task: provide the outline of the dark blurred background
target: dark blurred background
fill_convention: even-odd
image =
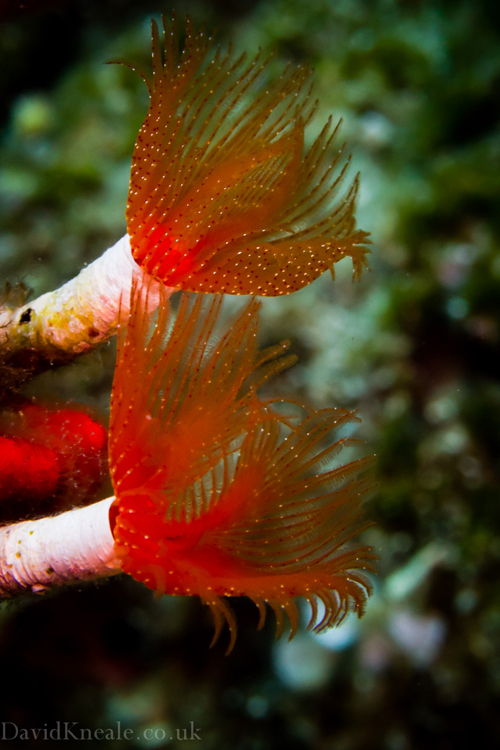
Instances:
[[[13,738],[15,727],[51,729],[66,721],[76,730],[111,730],[115,739],[89,740],[91,746],[143,748],[194,747],[206,750],[399,750],[471,748],[485,732],[491,748],[500,742],[500,345],[500,126],[500,7],[496,0],[399,0],[187,0],[174,6],[239,50],[274,50],[279,62],[309,63],[315,70],[319,110],[311,139],[329,116],[343,119],[342,134],[354,156],[350,174],[361,172],[358,224],[372,234],[371,272],[352,285],[348,261],[341,262],[334,285],[326,276],[296,295],[264,302],[262,343],[288,338],[301,361],[275,385],[317,405],[357,408],[363,421],[355,434],[366,441],[363,451],[377,453],[377,492],[367,501],[367,514],[375,524],[364,536],[380,555],[375,591],[365,616],[319,638],[303,630],[291,643],[273,641],[273,619],[257,634],[255,606],[244,600],[235,602],[240,628],[236,648],[227,658],[223,641],[209,651],[213,623],[197,601],[165,597],[157,602],[148,590],[128,579],[78,587],[41,599],[26,600],[0,609],[0,728],[5,727],[2,747],[39,747],[45,740]],[[0,281],[24,282],[39,295],[68,279],[125,233],[124,213],[132,147],[148,104],[142,80],[124,66],[104,65],[109,60],[149,61],[149,17],[174,8],[164,2],[121,0],[0,0]],[[89,403],[106,418],[113,365],[113,345],[72,366],[44,376],[27,390]],[[117,725],[133,729],[133,739],[117,739]]]

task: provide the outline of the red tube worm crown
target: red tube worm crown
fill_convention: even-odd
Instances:
[[[179,53],[179,34],[175,19],[170,26],[164,25],[164,39],[162,43],[156,23],[152,23],[153,76],[143,75],[151,94],[149,110],[138,137],[133,156],[127,212],[127,222],[134,258],[150,273],[169,286],[194,291],[273,296],[290,293],[306,285],[347,255],[352,258],[355,276],[359,276],[365,263],[367,233],[355,228],[354,211],[358,179],[341,193],[346,167],[340,168],[342,148],[332,160],[331,151],[336,133],[329,120],[309,149],[304,146],[304,132],[317,107],[311,97],[311,74],[303,67],[287,67],[278,80],[269,82],[269,60],[259,55],[250,62],[229,52],[212,51],[210,41],[202,32],[194,34],[187,20],[184,48]]]
[[[368,547],[347,545],[365,525],[360,518],[360,506],[369,482],[359,476],[371,460],[361,459],[325,472],[320,469],[350,441],[341,439],[329,446],[323,442],[331,431],[357,418],[342,408],[312,412],[296,426],[285,426],[270,402],[260,401],[255,386],[271,373],[291,363],[272,359],[284,350],[282,345],[258,354],[255,344],[259,304],[251,300],[219,340],[213,339],[221,302],[183,296],[174,324],[167,305],[162,305],[155,328],[145,311],[145,291],[134,290],[128,327],[120,335],[116,373],[112,391],[109,457],[116,498],[115,547],[124,571],[161,594],[195,594],[211,607],[216,621],[216,638],[225,620],[229,623],[232,647],[236,633],[236,620],[224,597],[247,595],[258,605],[263,623],[266,601],[276,613],[279,633],[283,625],[283,611],[289,616],[293,635],[297,626],[296,597],[305,596],[313,608],[310,626],[320,630],[340,622],[349,610],[361,615],[370,585],[362,571],[372,568],[374,556]],[[317,599],[325,603],[325,615],[318,620]]]

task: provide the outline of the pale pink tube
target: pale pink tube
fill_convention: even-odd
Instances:
[[[115,575],[120,572],[120,565],[114,551],[114,541],[111,530],[109,516],[110,506],[115,498],[111,497],[86,507],[74,509],[55,516],[29,521],[25,521],[0,528],[0,597],[9,598],[26,591],[41,593],[52,587]]]

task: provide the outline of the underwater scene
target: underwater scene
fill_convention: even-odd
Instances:
[[[10,592],[0,559],[0,748],[81,747],[223,750],[449,750],[472,747],[480,732],[494,748],[500,740],[500,6],[491,0],[142,0],[0,0],[0,527],[78,510],[111,497],[112,562],[108,571],[73,577],[71,585],[47,585],[53,570]],[[113,248],[129,253],[133,282],[111,263],[75,297],[101,294],[91,322],[78,329],[68,304],[57,311],[52,296],[42,332],[35,328],[39,298],[71,280]]]

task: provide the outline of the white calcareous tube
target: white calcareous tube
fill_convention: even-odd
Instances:
[[[0,598],[9,598],[28,591],[39,593],[56,586],[111,576],[120,572],[120,563],[114,552],[114,541],[110,526],[109,513],[114,498],[111,497],[86,507],[74,509],[55,516],[31,521],[25,521],[0,528]]]
[[[159,282],[152,282],[132,257],[129,236],[125,235],[102,255],[86,267],[75,277],[53,292],[49,292],[13,311],[6,309],[0,310],[0,349],[9,353],[26,349],[42,352],[48,357],[52,354],[62,353],[73,355],[89,351],[116,333],[120,303],[126,312],[128,306],[132,279],[148,280],[148,301],[151,312],[159,305]]]

